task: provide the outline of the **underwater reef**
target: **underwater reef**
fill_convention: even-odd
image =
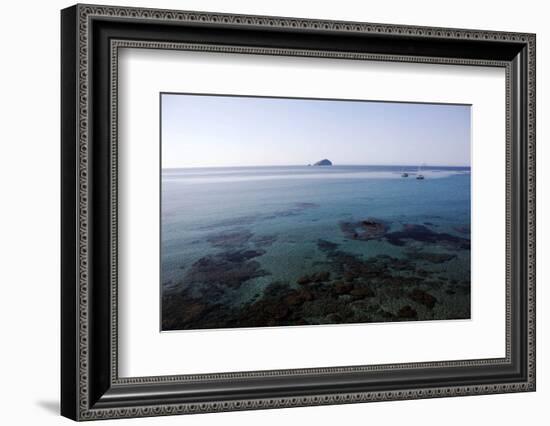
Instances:
[[[469,227],[459,227],[455,230],[460,236],[435,230],[429,221],[419,224],[405,223],[397,229],[384,221],[369,217],[358,221],[341,221],[338,225],[343,239],[363,244],[378,242],[398,248],[400,256],[359,254],[341,249],[342,243],[318,238],[316,246],[320,259],[312,270],[304,270],[302,275],[291,281],[278,279],[262,265],[261,258],[279,238],[274,234],[255,234],[243,225],[259,220],[253,216],[222,225],[235,227],[220,231],[213,228],[213,233],[206,239],[215,252],[204,256],[181,271],[181,281],[175,286],[162,290],[162,330],[172,330],[358,323],[402,321],[465,319],[470,318],[470,274],[469,265],[458,274],[449,272],[460,256],[469,255],[470,250]],[[243,302],[235,303],[235,297],[247,283],[259,278],[268,282],[262,289]],[[278,216],[299,214],[303,210],[317,207],[312,203],[302,203],[286,211],[276,212]]]

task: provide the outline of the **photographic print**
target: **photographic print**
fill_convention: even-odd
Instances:
[[[161,93],[161,254],[161,331],[413,321],[470,319],[471,153],[471,105],[247,96]]]

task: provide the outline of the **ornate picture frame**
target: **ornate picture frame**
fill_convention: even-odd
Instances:
[[[347,22],[87,5],[76,5],[61,12],[62,86],[61,156],[62,160],[62,262],[61,303],[62,337],[61,414],[74,420],[135,417],[394,400],[535,391],[535,34]],[[117,181],[118,51],[123,48],[184,50],[266,55],[501,67],[506,71],[506,258],[506,356],[502,358],[351,366],[145,377],[119,377],[118,368],[117,268],[118,250]]]

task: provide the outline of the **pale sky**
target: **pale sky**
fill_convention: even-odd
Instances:
[[[161,94],[162,168],[286,165],[306,165],[327,157],[335,165],[427,165],[470,166],[471,107],[467,105],[431,104],[274,98],[173,94]]]

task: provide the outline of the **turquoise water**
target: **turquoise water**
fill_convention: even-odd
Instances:
[[[195,301],[236,309],[261,298],[265,289],[272,283],[281,282],[293,289],[301,288],[297,281],[305,275],[330,270],[334,278],[342,278],[334,261],[334,250],[352,255],[361,261],[387,255],[394,259],[406,258],[412,252],[446,253],[453,257],[449,262],[422,265],[422,269],[444,283],[439,287],[448,289],[452,282],[461,282],[468,285],[468,300],[460,302],[469,306],[470,249],[450,244],[444,239],[456,238],[469,243],[470,215],[470,168],[427,167],[422,169],[425,180],[416,180],[417,167],[387,166],[338,166],[324,167],[291,166],[285,167],[206,168],[194,169],[166,169],[162,171],[161,232],[161,279],[164,295],[176,295],[184,292]],[[343,231],[342,223],[354,223],[370,218],[384,224],[386,233],[399,232],[404,226],[417,225],[429,233],[430,242],[418,238],[404,239],[404,244],[398,245],[383,237],[365,240],[352,238]],[[225,261],[219,261],[222,257],[237,252],[241,254],[238,260],[228,262],[235,276],[234,285],[223,285],[222,279],[205,271],[209,264],[219,268],[222,277]],[[320,240],[335,244],[333,251],[323,250]],[[200,328],[200,318],[193,318],[195,328]],[[446,298],[441,289],[438,303]],[[409,177],[401,178],[402,171],[408,171]]]

